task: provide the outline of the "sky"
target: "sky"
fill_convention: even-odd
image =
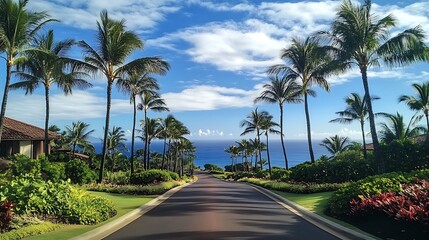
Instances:
[[[265,72],[269,66],[284,62],[280,57],[280,50],[289,47],[292,37],[304,38],[317,31],[328,30],[341,1],[264,1],[144,0],[120,0],[116,1],[84,0],[65,1],[61,0],[30,0],[28,9],[47,12],[61,22],[48,24],[43,31],[53,28],[57,40],[71,38],[88,42],[91,46],[95,46],[96,24],[101,10],[106,9],[112,19],[125,19],[128,29],[135,31],[144,42],[144,48],[132,54],[129,60],[139,57],[160,56],[171,65],[171,70],[164,76],[155,76],[161,87],[160,92],[174,116],[185,124],[191,132],[190,139],[195,140],[228,139],[240,139],[241,132],[240,123],[255,108],[268,111],[278,122],[279,116],[278,104],[254,104],[253,99],[259,95],[268,78]],[[335,113],[346,108],[344,98],[353,91],[364,95],[359,71],[354,69],[339,76],[328,78],[331,88],[329,93],[315,86],[317,97],[309,99],[309,105],[313,139],[322,139],[336,134],[358,140],[362,136],[357,122],[349,125],[328,122],[337,117]],[[74,90],[72,95],[67,96],[53,87],[51,94],[51,104],[50,125],[55,124],[61,128],[79,120],[90,124],[90,128],[95,130],[92,137],[101,138],[105,119],[107,81],[102,75],[89,79],[94,87],[84,90]],[[404,103],[397,103],[401,94],[414,95],[411,84],[429,81],[429,63],[420,63],[400,68],[372,68],[368,73],[371,94],[382,98],[374,102],[374,112],[402,113],[407,122],[414,113],[407,108]],[[397,25],[391,32],[392,36],[405,29],[419,25],[429,34],[429,1],[402,1],[374,0],[373,5],[374,14],[382,17],[391,13],[398,20]],[[10,92],[6,115],[10,117],[42,127],[44,122],[44,92],[40,89],[27,97],[21,89]],[[131,136],[133,110],[128,97],[114,88],[112,94],[111,126],[120,126]],[[285,136],[287,140],[307,138],[303,104],[287,104],[285,108]],[[81,49],[73,48],[69,56],[82,60]],[[0,61],[0,79],[5,79],[5,62]],[[165,117],[168,113],[149,112],[149,118]],[[143,119],[143,113],[138,111],[138,120]],[[4,80],[0,80],[2,93]],[[377,122],[384,122],[384,118],[378,118]]]

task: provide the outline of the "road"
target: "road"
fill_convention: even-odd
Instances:
[[[199,181],[182,189],[164,202],[136,220],[104,239],[125,239],[129,240],[146,239],[154,240],[197,239],[271,239],[319,239],[323,240],[338,239],[291,212],[250,186],[245,184],[231,183],[222,181],[207,174],[198,174]]]

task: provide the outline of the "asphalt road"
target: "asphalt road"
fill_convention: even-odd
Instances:
[[[194,239],[275,239],[318,239],[323,240],[338,239],[291,212],[248,185],[224,182],[206,174],[198,174],[199,181],[179,191],[167,200],[144,215],[106,238],[104,239],[151,239],[155,240]]]

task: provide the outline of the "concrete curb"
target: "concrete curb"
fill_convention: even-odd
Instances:
[[[275,193],[260,186],[254,184],[248,183],[244,183],[251,186],[260,192],[292,212],[297,215],[301,217],[314,225],[335,236],[341,239],[350,239],[354,240],[361,239],[380,239],[368,234],[364,234],[348,228],[327,219],[320,216],[289,200]]]
[[[113,233],[140,217],[166,200],[174,194],[183,188],[190,185],[195,182],[190,182],[174,188],[168,191],[154,199],[134,210],[113,221],[103,225],[97,228],[83,234],[70,239],[71,240],[95,240],[102,239]]]

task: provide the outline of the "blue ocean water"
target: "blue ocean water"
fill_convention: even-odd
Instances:
[[[202,141],[193,141],[194,145],[196,148],[196,158],[194,161],[196,165],[203,168],[204,164],[209,163],[217,165],[223,168],[226,165],[231,165],[231,156],[223,151],[231,145],[235,145],[235,141],[231,140],[204,140]],[[307,143],[307,140],[289,140],[285,142],[290,168],[300,163],[310,160]],[[285,165],[280,141],[270,141],[270,155],[272,166],[284,167]],[[320,141],[313,141],[313,147],[315,158],[319,158],[323,154],[328,155],[327,150],[322,146],[320,146]],[[151,152],[156,151],[162,153],[163,149],[163,141],[156,141],[151,144]],[[101,143],[93,143],[97,153],[101,153],[102,145]],[[143,143],[140,141],[136,141],[135,145],[135,149],[143,148]],[[266,152],[263,152],[263,158],[267,159]],[[127,143],[127,148],[130,150],[131,143]],[[129,156],[131,152],[124,152],[125,155]]]

